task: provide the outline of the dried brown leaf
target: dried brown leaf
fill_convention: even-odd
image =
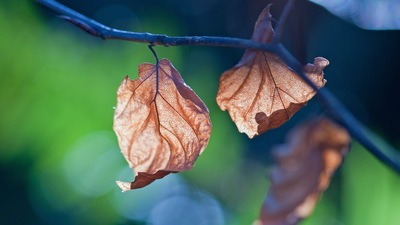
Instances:
[[[291,117],[296,112],[302,107],[315,95],[315,91],[310,87],[299,77],[279,58],[275,54],[260,51],[250,50],[246,50],[239,63],[229,70],[224,72],[221,77],[217,97],[217,102],[222,110],[228,110],[232,119],[236,124],[239,131],[247,134],[250,138],[263,133],[270,129],[279,127]],[[269,6],[267,6],[260,15],[255,25],[252,40],[263,43],[267,43],[271,42],[274,32],[271,23],[271,16],[269,12]],[[323,77],[323,70],[330,62],[322,57],[316,57],[313,64],[309,64],[305,66],[304,71],[318,87],[322,87],[326,82]]]
[[[311,214],[318,199],[323,191],[328,187],[331,177],[341,163],[343,158],[348,151],[351,139],[346,130],[326,119],[319,119],[300,126],[289,134],[286,144],[279,146],[273,151],[277,164],[271,171],[270,177],[271,187],[262,207],[260,219],[263,225],[292,225],[296,224],[302,219]]]
[[[195,161],[207,145],[211,131],[211,124],[208,109],[190,87],[185,84],[180,74],[166,58],[159,62],[158,66],[146,63],[139,66],[139,77],[131,81],[127,76],[122,82],[117,93],[117,104],[114,116],[114,130],[118,137],[119,146],[125,158],[134,170],[135,182],[117,182],[123,191],[143,187],[158,179],[163,177],[170,173],[178,172],[191,169]]]

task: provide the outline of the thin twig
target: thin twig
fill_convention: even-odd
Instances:
[[[275,34],[273,38],[272,43],[278,44],[280,41],[283,31],[285,24],[290,12],[294,6],[295,0],[289,0],[285,6],[281,15],[279,18],[277,26],[275,29]]]
[[[156,105],[156,97],[158,96],[159,92],[159,60],[158,56],[155,51],[152,45],[149,45],[148,47],[152,53],[155,58],[156,64],[155,62],[155,66],[156,70],[155,68],[156,80],[155,78],[156,82],[156,92],[153,99],[153,101]],[[156,110],[157,112],[157,107]]]
[[[290,54],[283,45],[278,42],[283,28],[283,25],[295,0],[290,0],[286,6],[278,24],[276,41],[270,44],[264,44],[245,39],[225,37],[193,36],[172,37],[160,34],[142,33],[113,29],[84,16],[53,0],[38,0],[39,3],[63,15],[62,17],[91,34],[106,39],[115,39],[131,41],[135,42],[148,43],[152,46],[160,45],[167,46],[181,46],[185,45],[192,46],[208,46],[229,47],[247,49],[253,49],[272,52],[276,54],[317,92],[317,96],[321,104],[328,113],[348,130],[354,139],[358,141],[377,158],[400,174],[400,153],[394,148],[389,145],[385,146],[385,151],[377,145],[377,141],[384,143],[380,138],[362,125],[340,102],[326,87],[319,89],[303,72],[303,65]]]
[[[163,45],[164,46],[208,46],[229,47],[247,49],[254,49],[268,51],[272,51],[272,45],[259,43],[246,39],[225,37],[205,36],[178,36],[172,37],[162,34],[158,34],[134,32],[127,31],[111,28],[89,18],[57,2],[53,0],[37,0],[37,2],[45,6],[62,15],[61,17],[84,30],[90,34],[105,39],[113,39],[130,41],[134,42],[147,43],[153,46]]]

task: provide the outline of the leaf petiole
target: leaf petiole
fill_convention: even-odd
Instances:
[[[148,47],[152,53],[155,58],[156,61],[155,66],[156,72],[155,70],[156,80],[156,89],[155,94],[153,100],[154,102],[159,92],[159,59],[153,47],[153,45],[148,45]]]

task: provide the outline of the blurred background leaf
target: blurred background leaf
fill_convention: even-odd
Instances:
[[[280,129],[273,130],[251,141],[237,131],[226,112],[221,112],[215,102],[219,75],[238,61],[244,50],[201,47],[156,47],[160,59],[168,56],[187,82],[210,108],[213,130],[209,145],[191,170],[156,182],[144,189],[121,193],[114,180],[131,180],[131,172],[119,151],[112,128],[112,119],[117,87],[126,74],[136,78],[138,64],[154,60],[146,45],[119,41],[104,41],[89,35],[60,19],[51,12],[27,0],[20,1],[2,0],[0,4],[0,185],[0,224],[188,224],[189,219],[191,224],[250,224],[258,217],[259,209],[267,190],[266,170],[270,162],[269,147],[283,141],[284,134],[299,121],[318,113],[320,109],[316,103],[312,102]],[[398,51],[400,36],[399,31],[365,31],[343,21],[314,4],[304,1],[298,5],[290,16],[284,36],[284,42],[302,62],[311,62],[315,56],[324,56],[332,62],[326,71],[329,87],[363,122],[372,127],[393,143],[400,145],[400,120],[397,109],[386,107],[397,102],[399,95],[397,88],[400,84]],[[65,1],[59,1],[78,11],[107,25],[122,29],[176,35],[208,35],[250,37],[258,13],[271,1],[242,0],[226,1],[189,1],[165,0],[157,2],[122,1]],[[335,177],[313,215],[303,224],[383,224],[395,225],[399,223],[399,177],[374,159],[359,146],[355,144],[343,167]],[[277,19],[286,1],[275,1],[272,13]]]

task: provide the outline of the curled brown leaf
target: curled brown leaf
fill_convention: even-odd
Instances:
[[[191,169],[195,161],[207,145],[211,131],[211,124],[208,109],[190,87],[185,84],[180,74],[167,59],[163,59],[156,65],[146,63],[139,66],[139,77],[131,81],[127,76],[122,82],[117,93],[117,104],[114,116],[114,130],[117,135],[120,148],[125,158],[134,170],[135,182],[117,182],[123,191],[143,187],[158,179],[163,177],[170,173],[178,172]]]
[[[328,187],[331,177],[341,163],[343,158],[348,151],[351,139],[347,131],[327,119],[319,119],[300,126],[289,134],[286,144],[279,146],[273,150],[277,165],[271,171],[270,177],[271,185],[269,192],[265,200],[261,210],[260,222],[264,225],[292,225],[296,224],[302,219],[311,214],[320,195]]]
[[[237,126],[239,131],[247,134],[250,138],[263,133],[270,129],[279,127],[291,117],[296,112],[302,107],[315,95],[315,91],[310,87],[298,76],[279,58],[275,54],[260,51],[250,50],[246,50],[238,64],[229,70],[224,72],[220,79],[219,88],[217,96],[217,102],[222,110],[228,110],[231,117]],[[271,42],[274,32],[271,23],[271,16],[269,12],[269,6],[267,6],[260,15],[255,25],[252,40],[263,43],[267,43]],[[323,77],[323,70],[330,62],[322,57],[316,57],[313,64],[309,64],[305,66],[304,71],[318,87],[322,87],[326,82]]]

